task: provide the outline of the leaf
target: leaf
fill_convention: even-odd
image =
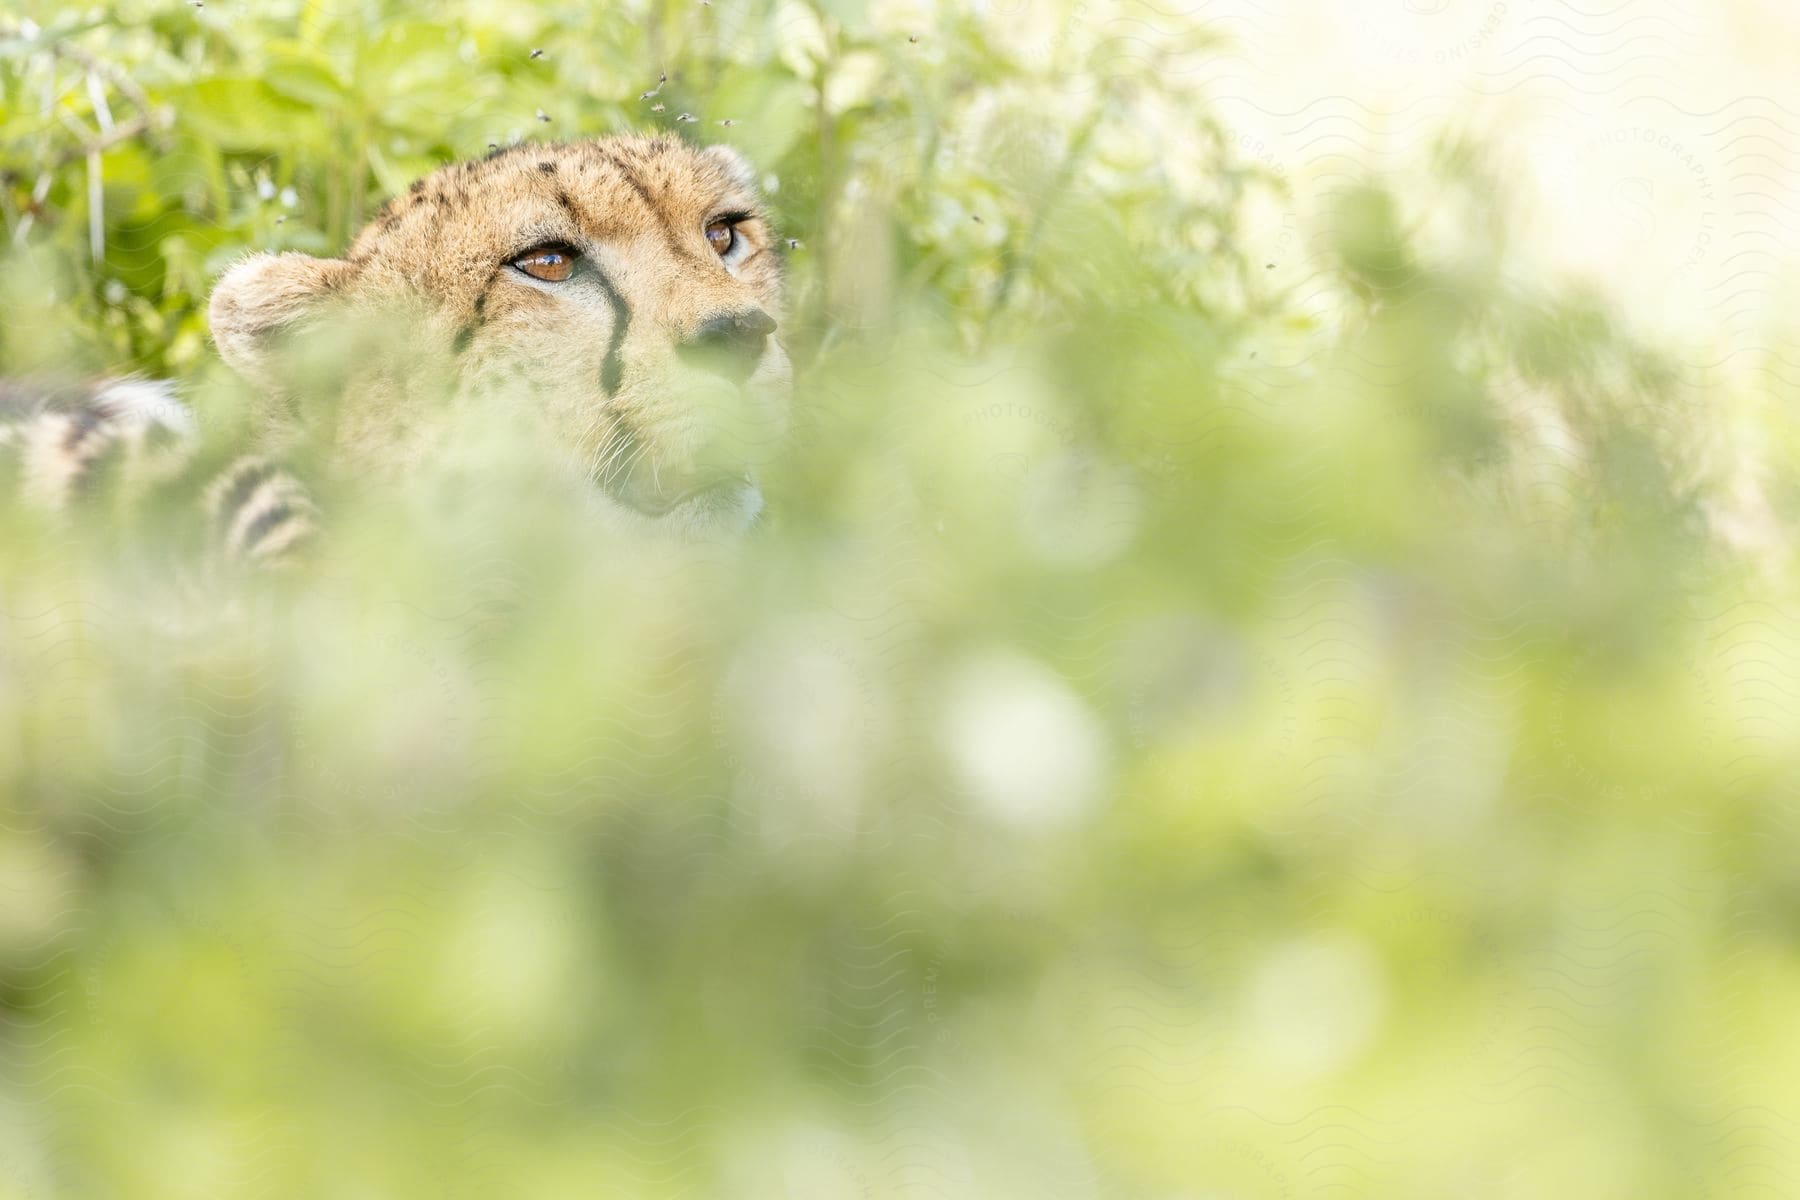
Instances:
[[[371,146],[369,150],[370,168],[383,195],[396,195],[405,191],[414,180],[422,177],[441,165],[439,161],[425,155],[390,155],[382,152],[379,147]]]
[[[838,21],[840,25],[850,28],[858,28],[867,25],[866,15],[868,7],[868,0],[819,0],[816,7],[824,15]]]
[[[157,188],[154,161],[141,146],[127,142],[115,146],[103,156],[101,165],[106,204],[110,221],[122,219],[145,221],[154,217],[166,206],[165,193]]]
[[[262,78],[273,91],[286,98],[318,108],[336,109],[344,103],[346,96],[345,85],[333,70],[328,60],[316,51],[297,42],[285,41],[271,44],[268,48],[268,62]]]
[[[760,170],[768,170],[781,159],[811,121],[806,87],[786,72],[775,73],[766,68],[738,68],[727,73],[710,96],[701,97],[699,110],[706,113],[708,138],[726,142],[743,151]],[[728,128],[715,122],[726,119],[733,121]]]
[[[291,144],[294,123],[305,113],[305,109],[280,95],[260,79],[237,77],[220,77],[196,82],[175,100],[181,121],[193,132],[212,141],[225,151],[273,150]]]

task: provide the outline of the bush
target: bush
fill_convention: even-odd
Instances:
[[[492,453],[480,488],[447,461],[383,504],[336,511],[326,558],[300,579],[191,593],[94,527],[10,521],[0,607],[0,1007],[0,1195],[956,1195],[1718,1196],[1787,1153],[1770,1132],[1793,1098],[1776,1048],[1792,957],[1784,923],[1793,644],[1784,561],[1731,543],[1733,462],[1708,450],[1723,401],[1632,340],[1602,302],[1507,275],[1511,210],[1478,148],[1446,142],[1430,170],[1463,241],[1431,245],[1400,182],[1369,176],[1320,215],[1301,271],[1271,271],[1262,222],[1286,185],[1242,156],[1183,68],[1217,44],[1212,32],[1147,8],[1136,24],[1082,15],[1026,29],[1002,11],[864,13],[859,4],[499,5],[136,5],[81,15],[29,0],[0,43],[0,190],[10,242],[0,372],[137,370],[182,379],[215,443],[230,444],[251,419],[205,345],[204,296],[222,266],[256,248],[335,252],[382,198],[437,164],[515,140],[653,127],[740,145],[762,168],[792,250],[797,430],[770,477],[772,522],[743,545],[620,544],[517,459]]]

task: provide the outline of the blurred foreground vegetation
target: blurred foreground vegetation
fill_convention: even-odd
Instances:
[[[98,538],[8,518],[0,588],[0,1197],[444,1196],[1681,1198],[1788,1194],[1796,1187],[1794,737],[1800,638],[1780,536],[1753,536],[1709,422],[1731,398],[1634,342],[1596,302],[1507,277],[1505,193],[1474,148],[1447,142],[1426,165],[1434,241],[1408,188],[1361,180],[1326,197],[1301,237],[1252,232],[1292,205],[1291,184],[1240,161],[1183,68],[1215,40],[1158,10],[993,11],[717,3],[709,6],[298,5],[130,4],[84,13],[32,2],[0,21],[0,191],[9,242],[0,373],[136,369],[179,377],[215,438],[249,420],[204,342],[204,296],[219,267],[251,248],[334,252],[387,191],[488,143],[663,125],[742,146],[764,169],[793,254],[796,437],[768,478],[772,521],[743,546],[618,544],[503,454],[479,488],[446,468],[379,509],[335,512],[329,555],[304,579],[223,596],[205,620]],[[1789,441],[1767,428],[1757,513],[1784,529]]]

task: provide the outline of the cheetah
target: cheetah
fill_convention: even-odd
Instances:
[[[781,339],[783,267],[780,246],[749,162],[727,146],[698,147],[671,136],[618,135],[583,141],[518,144],[437,170],[386,203],[338,259],[291,252],[253,254],[228,267],[211,293],[208,322],[220,357],[260,399],[257,452],[226,465],[202,491],[226,556],[251,562],[285,561],[312,538],[320,514],[282,456],[300,446],[334,475],[367,483],[402,479],[439,451],[445,414],[473,405],[502,405],[509,418],[542,431],[610,519],[630,529],[685,535],[734,534],[756,523],[764,507],[753,453],[785,434],[792,369]],[[153,447],[165,456],[195,441],[192,418],[163,383],[112,380],[82,388],[8,387],[0,396],[0,458],[12,457],[26,499],[51,510],[77,505],[103,472],[123,471]]]

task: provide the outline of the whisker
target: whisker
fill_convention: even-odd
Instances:
[[[617,481],[628,477],[632,469],[647,451],[648,447],[637,443],[635,439],[621,439],[619,450],[615,452],[605,469],[601,481],[603,486],[608,486]]]

